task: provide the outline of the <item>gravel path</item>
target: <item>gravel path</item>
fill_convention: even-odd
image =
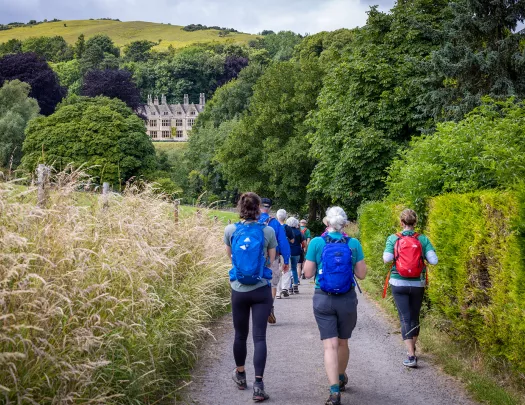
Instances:
[[[350,342],[351,355],[347,372],[349,376],[349,390],[342,394],[342,404],[376,405],[385,404],[391,405],[424,404],[476,405],[476,403],[468,398],[458,382],[442,373],[429,363],[425,354],[421,355],[417,370],[407,369],[401,365],[405,355],[404,345],[396,329],[372,302],[363,295],[358,294],[359,301],[357,326]],[[268,358],[265,374],[265,387],[271,399],[267,403],[286,404],[322,405],[327,397],[327,378],[324,370],[322,346],[312,311],[313,284],[304,280],[299,294],[286,299],[276,300],[275,309],[277,325],[269,325],[267,337],[268,345]],[[193,376],[193,381],[187,389],[187,398],[182,402],[186,404],[215,405],[251,404],[252,384],[254,378],[252,362],[253,348],[249,337],[247,368],[249,390],[238,391],[231,380],[231,373],[235,366],[232,353],[233,331],[230,314],[218,322],[213,329],[215,339],[210,339],[202,353]]]

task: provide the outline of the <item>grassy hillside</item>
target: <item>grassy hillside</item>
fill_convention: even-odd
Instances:
[[[225,37],[219,37],[219,30],[205,30],[190,32],[182,31],[182,26],[178,26],[138,21],[128,22],[101,20],[70,20],[66,21],[43,23],[38,25],[21,27],[0,31],[0,43],[13,38],[24,40],[31,37],[61,35],[68,43],[73,44],[81,33],[88,38],[96,34],[108,34],[119,47],[136,40],[146,40],[155,41],[162,40],[157,49],[164,49],[171,45],[177,49],[191,44],[214,41],[225,42],[246,43],[256,37],[252,34],[232,33]]]

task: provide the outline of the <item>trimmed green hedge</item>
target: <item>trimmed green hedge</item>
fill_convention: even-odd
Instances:
[[[439,312],[447,321],[450,330],[460,339],[478,344],[481,349],[489,354],[506,358],[521,372],[525,371],[525,346],[523,342],[525,334],[525,239],[523,235],[525,216],[524,192],[503,192],[495,190],[464,194],[448,194],[431,199],[428,206],[428,219],[424,231],[435,247],[440,262],[429,270],[430,281],[428,294],[433,309]],[[373,286],[383,283],[386,268],[382,261],[382,253],[386,237],[397,229],[397,218],[403,207],[387,203],[376,202],[364,205],[360,211],[360,233]]]

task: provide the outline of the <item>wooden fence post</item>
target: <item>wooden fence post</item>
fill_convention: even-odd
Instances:
[[[179,208],[180,202],[179,200],[175,200],[174,203],[174,219],[175,223],[178,223],[179,221]]]
[[[39,164],[37,168],[37,185],[38,189],[37,198],[37,204],[40,208],[44,208],[46,204],[47,200],[47,193],[48,189],[47,185],[49,180],[50,168],[43,164]]]
[[[103,209],[107,209],[109,206],[109,200],[108,202],[109,196],[109,190],[110,186],[108,182],[104,182],[103,185],[102,191],[103,197]]]

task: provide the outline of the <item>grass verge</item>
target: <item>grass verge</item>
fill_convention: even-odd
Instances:
[[[463,341],[458,341],[454,336],[447,333],[448,325],[443,324],[443,319],[426,308],[423,312],[420,337],[418,343],[418,350],[429,355],[434,363],[442,368],[444,372],[457,378],[464,384],[466,389],[476,401],[491,405],[525,405],[525,376],[519,376],[512,372],[508,366],[497,360],[483,355],[475,346]],[[385,299],[381,299],[382,286],[374,281],[367,279],[360,283],[367,296],[378,302],[381,308],[388,314],[392,321],[398,323],[398,315],[390,293]]]
[[[227,263],[222,242],[223,224],[208,219],[208,215],[194,215],[190,212],[176,224],[173,219],[173,206],[165,202],[148,187],[137,189],[130,187],[121,195],[111,195],[107,209],[96,196],[90,204],[79,204],[77,190],[85,180],[80,173],[59,173],[53,178],[54,187],[46,208],[35,208],[35,190],[16,187],[10,183],[0,183],[0,307],[2,311],[0,326],[0,396],[5,403],[55,403],[142,404],[165,403],[176,396],[182,378],[186,377],[195,359],[197,347],[209,332],[206,325],[228,309]]]

